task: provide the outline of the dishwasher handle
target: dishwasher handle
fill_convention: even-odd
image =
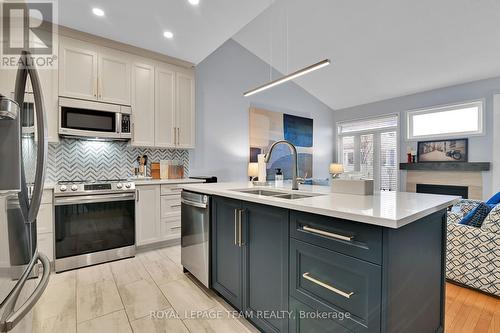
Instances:
[[[204,203],[196,202],[182,198],[181,199],[181,203],[186,205],[195,207],[205,209],[209,208],[208,207],[208,205]]]

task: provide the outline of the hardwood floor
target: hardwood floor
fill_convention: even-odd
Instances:
[[[446,284],[446,299],[445,328],[445,333],[500,333],[500,299],[472,290],[449,283]]]

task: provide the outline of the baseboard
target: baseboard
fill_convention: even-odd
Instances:
[[[174,239],[163,241],[156,243],[139,246],[136,247],[136,252],[139,253],[152,250],[160,249],[166,247],[178,245],[180,245],[182,239],[178,238]]]

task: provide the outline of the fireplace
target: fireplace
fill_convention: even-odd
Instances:
[[[419,193],[440,194],[445,195],[451,195],[460,196],[465,199],[469,198],[468,197],[468,186],[441,185],[425,184],[416,184],[416,192]]]

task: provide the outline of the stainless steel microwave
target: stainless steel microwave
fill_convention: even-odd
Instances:
[[[127,140],[131,139],[131,108],[127,106],[105,103],[67,98],[60,97],[59,100],[59,135],[62,136],[97,139],[118,140]]]

